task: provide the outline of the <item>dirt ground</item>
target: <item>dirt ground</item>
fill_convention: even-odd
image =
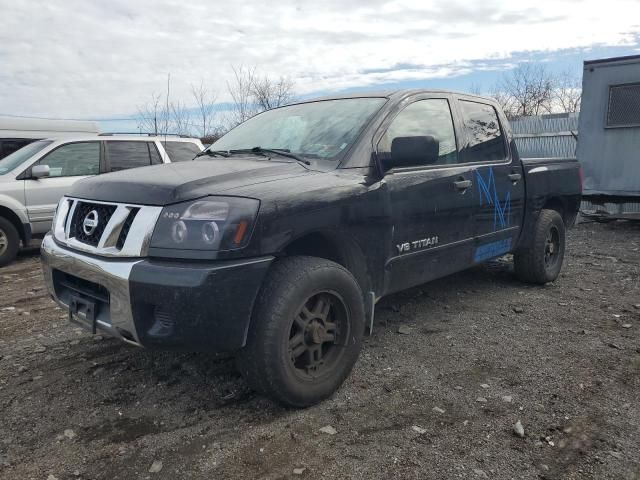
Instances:
[[[149,352],[72,327],[49,298],[43,284],[36,250],[24,253],[14,265],[0,269],[0,479],[222,479],[249,478],[468,479],[640,479],[640,225],[621,223],[605,225],[586,223],[571,230],[564,270],[557,282],[543,287],[529,286],[514,280],[509,261],[503,260],[387,298],[378,305],[374,335],[366,338],[362,356],[349,380],[333,398],[308,410],[286,410],[251,392],[236,372],[231,359],[207,355]],[[514,425],[519,419],[524,428],[524,439],[514,434]],[[320,431],[330,425],[336,434]]]

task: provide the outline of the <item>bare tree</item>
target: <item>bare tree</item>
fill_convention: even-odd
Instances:
[[[294,82],[288,77],[282,76],[275,80],[273,80],[266,76],[260,77],[253,77],[252,94],[259,108],[264,111],[282,106],[292,102],[294,97]]]
[[[509,117],[538,115],[551,112],[553,107],[554,89],[554,79],[543,66],[526,63],[521,65],[502,77],[495,89],[495,94],[505,113]]]
[[[144,105],[138,107],[138,128],[143,132],[157,135],[161,132],[166,132],[168,127],[168,113],[162,102],[162,95],[158,94],[152,93],[151,97],[151,101]]]
[[[228,90],[233,102],[233,108],[229,122],[231,127],[243,122],[260,112],[285,105],[292,102],[294,98],[294,83],[292,79],[282,76],[276,79],[258,74],[255,67],[247,67],[232,67],[234,75],[232,81],[227,83]]]
[[[482,95],[482,90],[483,92],[481,85],[478,83],[474,82],[470,84],[469,91],[469,92],[475,95],[479,95],[478,96]]]
[[[199,113],[199,119],[203,122],[193,123],[191,109],[185,103],[171,100],[171,83],[169,74],[167,80],[166,93],[160,94],[152,94],[150,102],[138,108],[138,126],[141,131],[158,135],[174,134],[187,135],[192,134],[195,128],[204,129],[203,136],[207,135],[213,128],[213,118],[215,97],[209,93],[202,83],[198,88],[192,86],[192,93],[197,105]]]
[[[574,113],[580,110],[582,91],[580,77],[569,71],[565,71],[557,77],[553,98],[554,96],[555,109],[559,110],[564,113]]]
[[[512,113],[513,109],[513,100],[511,96],[506,93],[502,91],[497,87],[495,87],[491,95],[494,99],[498,103],[502,110],[508,118],[513,118],[515,115]]]
[[[192,124],[188,107],[184,104],[179,102],[171,102],[168,104],[169,112],[169,122],[170,128],[163,133],[171,133],[181,135],[190,135],[192,130]]]
[[[226,83],[233,105],[224,124],[218,120],[219,114],[216,107],[217,96],[201,82],[197,85],[191,84],[191,92],[196,108],[191,108],[179,101],[173,102],[170,97],[171,87],[170,75],[167,76],[166,94],[152,94],[150,102],[138,108],[138,125],[140,130],[158,135],[173,133],[188,135],[195,132],[208,143],[219,138],[229,129],[245,121],[260,112],[287,104],[292,102],[294,97],[294,82],[288,77],[282,76],[276,79],[257,74],[256,67],[232,67],[233,77]]]
[[[202,81],[199,86],[191,85],[192,95],[196,103],[198,118],[198,125],[199,133],[202,138],[206,138],[212,136],[216,130],[215,122],[217,114],[215,104],[217,97],[214,93],[208,90]]]
[[[255,115],[259,110],[255,102],[253,94],[253,85],[256,74],[255,67],[232,67],[234,76],[231,82],[227,82],[228,91],[232,99],[233,105],[230,121],[231,127],[240,124]]]

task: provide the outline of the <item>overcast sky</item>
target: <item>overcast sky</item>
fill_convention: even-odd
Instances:
[[[218,92],[219,101],[227,100],[226,85],[233,65],[255,66],[267,74],[292,76],[299,94],[336,91],[350,88],[438,79],[445,85],[451,78],[488,69],[503,68],[530,57],[552,61],[560,52],[592,48],[615,47],[629,54],[640,53],[640,0],[559,0],[449,1],[411,0],[401,1],[353,0],[303,1],[281,0],[204,1],[138,0],[0,0],[0,114],[80,118],[131,115],[155,92],[163,92],[168,71],[172,77],[172,98],[189,102],[189,84],[202,82]]]

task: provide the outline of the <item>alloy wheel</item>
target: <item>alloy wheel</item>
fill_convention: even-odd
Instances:
[[[292,321],[288,343],[290,365],[296,375],[307,380],[315,380],[332,371],[340,362],[344,349],[345,341],[349,334],[349,314],[345,304],[341,297],[336,292],[320,292],[309,297],[300,308]]]
[[[558,260],[560,252],[560,235],[556,226],[552,226],[547,233],[545,241],[545,253],[544,258],[546,268],[552,268]]]

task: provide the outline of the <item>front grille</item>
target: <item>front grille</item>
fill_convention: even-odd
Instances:
[[[109,203],[66,197],[60,203],[55,223],[52,229],[53,234],[57,241],[72,249],[90,253],[98,256],[117,257],[141,257],[146,255],[148,246],[148,240],[164,207],[136,205],[124,203]]]
[[[111,217],[117,208],[116,205],[109,205],[92,203],[79,201],[76,206],[70,226],[70,235],[80,242],[96,247],[98,244]],[[97,225],[93,231],[88,234],[84,230],[83,226],[85,219],[93,210],[97,213]]]
[[[132,208],[126,220],[123,225],[119,236],[116,244],[116,248],[120,250],[123,248],[124,244],[129,233],[131,227],[140,208]]]

